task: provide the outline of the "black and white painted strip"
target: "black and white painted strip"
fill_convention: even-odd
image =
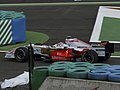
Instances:
[[[3,45],[12,43],[12,23],[11,25],[12,21],[11,19],[2,19],[4,20],[0,20],[0,45]]]

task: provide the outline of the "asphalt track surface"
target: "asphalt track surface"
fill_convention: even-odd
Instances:
[[[88,5],[88,6],[53,6],[33,7],[1,7],[0,9],[3,10],[11,10],[15,11],[24,12],[26,16],[26,27],[28,31],[32,31],[39,32],[47,34],[50,38],[50,40],[45,44],[52,44],[56,43],[60,41],[64,41],[64,38],[68,35],[72,35],[70,36],[76,37],[88,43],[92,32],[96,17],[98,9],[99,6],[92,5]],[[24,72],[24,71],[28,71],[28,64],[27,62],[23,63],[20,63],[14,60],[8,59],[4,59],[4,53],[0,53],[0,81],[4,81],[4,79],[9,79],[14,77]],[[107,61],[103,63],[106,63],[111,64],[115,64],[119,65],[120,63],[120,58],[111,58]],[[49,65],[50,63],[51,62],[47,62],[35,61],[35,66],[42,65]],[[19,90],[27,90],[23,88]],[[29,89],[28,87],[27,89]]]

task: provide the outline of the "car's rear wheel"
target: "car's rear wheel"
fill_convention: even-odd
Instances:
[[[28,49],[25,47],[20,47],[16,49],[15,54],[15,59],[19,62],[24,62],[28,60]]]
[[[92,50],[89,50],[85,51],[81,58],[82,61],[91,63],[96,62],[98,62],[98,56],[96,52]]]
[[[103,57],[99,57],[99,61],[105,61],[109,59],[111,55],[111,53],[105,53],[105,56]]]

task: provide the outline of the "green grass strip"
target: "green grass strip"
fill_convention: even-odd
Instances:
[[[22,46],[27,45],[30,43],[34,44],[37,43],[41,43],[42,44],[46,42],[49,38],[46,34],[35,32],[27,31],[26,34],[27,39],[26,42],[16,44],[3,46],[0,47],[0,50],[5,51],[11,50],[11,49]]]
[[[101,41],[105,41],[103,40],[108,41],[118,41],[119,43],[120,39],[119,36],[120,38],[120,18],[114,18],[108,17],[104,17],[101,29],[101,33],[99,39]]]
[[[11,7],[16,6],[66,6],[79,5],[120,5],[120,2],[67,2],[65,3],[23,3],[9,4],[0,4],[0,7],[7,7],[10,6],[8,7],[13,6]]]
[[[111,55],[113,56],[120,56],[120,52],[116,52]]]

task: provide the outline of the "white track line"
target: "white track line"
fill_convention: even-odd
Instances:
[[[0,53],[5,53],[9,51],[7,51],[0,51]]]
[[[111,56],[111,58],[120,58],[120,56]]]
[[[58,3],[23,3],[17,4],[19,3],[13,4],[0,4],[0,7],[13,6],[57,6],[70,5],[102,5],[100,4],[104,5],[108,5],[115,4],[113,5],[117,4],[115,5],[120,5],[120,4],[119,0],[118,2],[72,2]]]

